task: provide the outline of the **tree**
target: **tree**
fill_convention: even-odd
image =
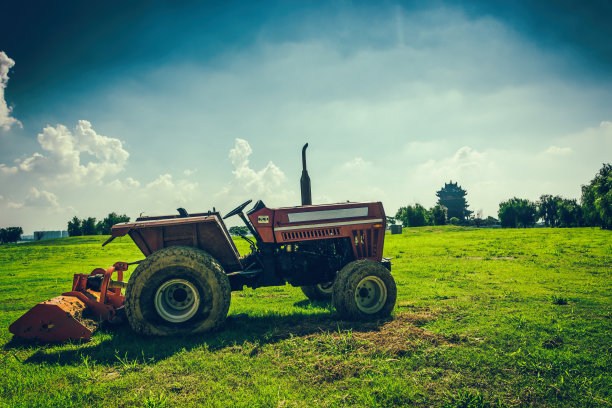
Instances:
[[[248,228],[245,226],[233,226],[229,228],[229,232],[231,235],[238,236],[244,236],[248,234],[249,232]]]
[[[122,215],[118,215],[114,212],[112,212],[100,222],[96,223],[96,228],[98,233],[104,235],[110,235],[110,231],[112,226],[118,223],[125,222],[129,222],[131,218],[124,214]]]
[[[564,199],[559,202],[557,212],[557,217],[559,221],[559,227],[578,227],[583,225],[583,212],[581,206],[577,203],[575,199],[570,200]]]
[[[431,208],[429,212],[434,225],[444,225],[446,224],[447,214],[447,208],[440,204],[436,204],[435,206]]]
[[[481,227],[479,226],[484,225],[485,220],[483,218],[483,210],[479,209],[476,214],[477,215],[472,214],[470,217],[470,225],[474,225],[477,227]]]
[[[499,221],[495,218],[491,216],[488,216],[484,221],[484,225],[487,226],[495,225],[499,223]]]
[[[86,219],[83,219],[81,223],[82,235],[96,235],[97,233],[96,223],[96,219],[92,217],[90,217]]]
[[[81,236],[82,234],[81,220],[74,216],[72,220],[68,222],[67,231],[68,229],[68,235],[72,237],[73,236]]]
[[[515,197],[499,204],[498,216],[502,227],[509,227],[513,228],[522,227],[530,227],[534,225],[536,221],[537,208],[534,202],[524,199],[520,199]]]
[[[599,226],[605,229],[612,229],[612,164],[603,164],[603,166],[592,181],[587,185],[582,187],[582,207],[585,220],[588,225],[595,226]]]
[[[0,243],[4,244],[5,243],[11,243],[16,242],[20,240],[23,233],[22,227],[10,227],[6,228],[0,228]]]
[[[427,225],[429,224],[429,214],[427,210],[421,205],[417,203],[413,206],[400,207],[397,212],[395,216],[396,219],[401,221],[404,227],[415,227]]]
[[[386,217],[386,225],[388,226],[393,225],[397,222],[396,221],[395,217],[387,216]]]
[[[554,227],[558,226],[559,222],[558,214],[559,206],[563,199],[559,196],[554,196],[547,194],[542,195],[537,203],[537,215],[544,220],[545,225],[549,227]]]

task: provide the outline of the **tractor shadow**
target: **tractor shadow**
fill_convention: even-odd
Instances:
[[[27,342],[14,338],[5,345],[5,349],[22,349],[36,350],[23,363],[37,364],[46,363],[65,365],[81,364],[84,360],[94,361],[98,364],[122,364],[126,361],[159,362],[178,353],[201,348],[213,352],[250,343],[260,345],[272,344],[291,338],[342,332],[349,330],[364,337],[371,338],[388,336],[387,329],[394,325],[403,327],[407,324],[415,330],[424,331],[418,327],[431,319],[403,314],[397,315],[393,318],[371,322],[359,322],[340,320],[337,314],[331,312],[316,315],[308,314],[250,316],[246,314],[231,315],[222,329],[216,332],[178,337],[149,337],[136,334],[126,324],[119,326],[103,327],[90,342],[72,342],[55,345]],[[95,338],[101,335],[104,339],[98,342]]]

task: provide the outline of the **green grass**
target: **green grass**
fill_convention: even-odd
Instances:
[[[102,248],[103,237],[72,238],[27,244],[0,246],[0,341],[4,344],[0,356],[0,406],[64,406],[221,407],[404,406],[427,407],[609,407],[612,403],[612,232],[589,228],[571,229],[478,230],[459,227],[406,228],[403,235],[386,235],[385,256],[393,257],[393,273],[398,286],[398,299],[393,320],[370,325],[339,321],[330,305],[308,302],[299,289],[288,286],[233,292],[229,321],[222,332],[180,338],[149,338],[136,335],[125,326],[102,329],[88,342],[56,345],[13,342],[7,326],[35,304],[69,290],[73,273],[88,273],[95,267],[108,267],[117,260],[134,261],[143,257],[127,237]],[[238,241],[241,252],[247,247]]]

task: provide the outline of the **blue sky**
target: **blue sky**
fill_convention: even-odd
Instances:
[[[215,207],[225,213],[246,199],[263,199],[269,207],[299,204],[300,146],[309,141],[309,163],[315,203],[380,199],[391,216],[402,205],[418,202],[428,207],[436,203],[435,191],[452,178],[466,189],[471,210],[495,216],[499,202],[513,196],[535,200],[543,193],[579,198],[581,188],[612,155],[612,48],[611,7],[605,2],[476,2],[286,2],[142,2],[40,4],[24,2],[3,7],[0,28],[0,226],[21,225],[25,231],[63,229],[72,216],[101,218],[111,210],[129,215],[173,213],[179,205],[194,212]]]

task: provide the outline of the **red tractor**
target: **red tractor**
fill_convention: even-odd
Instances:
[[[96,269],[89,275],[76,274],[72,291],[36,306],[10,326],[10,331],[17,336],[52,341],[91,337],[92,330],[82,322],[82,316],[92,315],[98,319],[114,321],[123,310],[132,329],[143,334],[160,336],[204,332],[216,329],[224,323],[230,306],[231,292],[241,290],[246,286],[253,288],[290,284],[301,287],[306,296],[313,300],[331,300],[340,316],[347,319],[369,320],[387,317],[395,306],[396,286],[390,271],[390,261],[382,257],[386,220],[382,202],[349,202],[336,204],[312,205],[305,155],[307,144],[302,149],[303,171],[301,180],[302,206],[270,209],[260,200],[245,215],[243,211],[252,201],[246,201],[223,217],[215,210],[204,213],[189,214],[181,208],[178,215],[146,217],[113,226],[109,240],[128,234],[147,258],[139,262],[127,284],[120,278],[129,265],[120,261],[107,270]],[[241,258],[222,220],[237,214],[246,225],[252,237],[246,235],[242,237],[250,243],[251,253]],[[113,273],[119,273],[118,280],[111,280]],[[125,297],[120,293],[125,287]]]

